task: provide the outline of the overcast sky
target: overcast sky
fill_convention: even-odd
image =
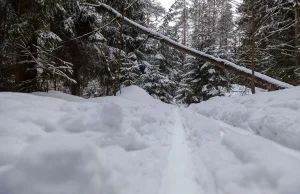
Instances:
[[[159,2],[168,10],[170,7],[175,1],[176,0],[158,0],[158,2]],[[234,9],[235,8],[237,4],[241,3],[243,1],[241,0],[235,0],[236,3],[233,4]]]
[[[167,9],[176,1],[174,0],[159,0],[157,1],[161,2],[162,5]]]

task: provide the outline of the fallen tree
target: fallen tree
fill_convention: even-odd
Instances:
[[[142,33],[146,34],[150,37],[158,40],[172,47],[185,53],[211,63],[212,64],[247,78],[251,80],[252,74],[252,70],[246,68],[235,64],[227,60],[215,57],[198,50],[188,47],[173,40],[168,37],[150,29],[143,26],[135,22],[124,16],[120,13],[111,7],[103,3],[93,4],[85,3],[82,5],[95,7],[100,8],[108,12],[113,15],[118,19],[123,20],[128,24],[136,28],[142,32]],[[255,80],[260,86],[264,86],[264,88],[271,88],[270,86],[277,88],[290,88],[294,87],[293,85],[283,82],[265,75],[258,72],[254,72]]]

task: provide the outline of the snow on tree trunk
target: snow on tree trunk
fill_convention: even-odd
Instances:
[[[142,32],[153,38],[158,40],[174,48],[181,51],[205,61],[209,62],[214,65],[245,77],[251,80],[252,74],[251,70],[241,66],[235,64],[229,61],[212,56],[205,53],[201,51],[188,47],[173,40],[168,37],[150,29],[143,26],[133,21],[126,17],[123,17],[123,15],[111,7],[103,3],[95,4],[91,4],[85,3],[81,5],[96,7],[103,9],[120,19],[124,19],[124,22],[136,28]],[[280,81],[255,71],[254,75],[257,82],[263,83],[262,86],[269,87],[270,85],[279,88],[290,88],[294,87],[293,85]]]

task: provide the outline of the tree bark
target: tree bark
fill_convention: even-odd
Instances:
[[[300,52],[299,54],[300,41],[299,37],[300,33],[300,7],[299,3],[300,4],[299,0],[296,0],[296,4],[294,9],[295,11],[295,63],[296,67],[300,67]]]
[[[121,53],[124,46],[123,31],[124,20],[125,14],[125,8],[123,5],[122,9],[123,17],[121,21],[121,25],[119,30],[120,46],[118,56],[118,63],[115,77],[114,84],[114,96],[116,96],[118,91],[120,88],[120,76],[122,63],[121,58]]]
[[[255,94],[255,41],[254,34],[252,35],[251,46],[251,68],[252,72],[251,81],[251,90],[252,94]]]
[[[80,94],[80,83],[79,68],[78,66],[74,65],[72,78],[77,81],[75,82],[77,83],[71,83],[71,94],[75,96],[79,96]]]
[[[33,92],[37,90],[37,73],[36,64],[33,60],[30,54],[36,58],[37,56],[37,48],[33,45],[37,45],[38,40],[35,33],[40,27],[40,22],[37,18],[33,17],[29,17],[29,23],[32,25],[30,30],[31,36],[28,41],[24,40],[24,47],[28,48],[28,52],[31,52],[26,55],[22,52],[25,49],[21,48],[17,48],[17,52],[20,57],[17,58],[17,62],[15,76],[15,90],[22,92]],[[17,17],[20,18],[25,14],[30,11],[39,12],[40,10],[34,0],[21,0],[19,1],[16,0],[12,1],[14,10],[17,14]]]
[[[186,5],[186,1],[184,0],[184,4],[183,17],[183,26],[184,24],[183,29],[183,45],[186,45],[187,31],[187,16]]]

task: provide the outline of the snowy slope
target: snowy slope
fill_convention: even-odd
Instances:
[[[59,93],[42,94],[38,93],[34,95],[26,94],[0,93],[0,173],[0,194],[64,194],[68,193],[77,194],[85,193],[89,194],[136,193],[155,193],[159,186],[164,164],[167,159],[168,147],[164,146],[169,143],[169,130],[173,124],[172,115],[172,106],[159,103],[148,95],[145,91],[136,87],[132,87],[122,91],[125,97],[109,97],[94,99],[88,101],[75,97]],[[136,99],[130,99],[132,91]],[[137,102],[137,98],[144,99]]]
[[[193,111],[189,110],[182,110],[181,112],[186,132],[187,138],[193,153],[193,159],[196,169],[196,174],[195,178],[201,187],[200,193],[223,194],[296,194],[300,192],[300,155],[299,153],[280,146],[259,136],[257,136],[226,124],[222,122],[218,122],[212,119],[199,115]]]
[[[236,97],[234,98],[216,97],[208,101],[198,104],[191,105],[190,109],[202,115],[210,117],[219,120],[236,127],[242,128],[288,147],[295,149],[300,150],[300,87],[295,87],[297,88],[266,93],[261,93],[251,96]]]
[[[216,98],[206,103],[195,105],[187,109],[165,104],[152,98],[143,90],[135,86],[126,88],[116,97],[95,98],[87,100],[57,92],[28,94],[10,93],[0,93],[0,194],[115,194],[238,194],[242,193],[257,194],[298,194],[300,190],[300,155],[298,151],[290,149],[284,146],[296,145],[296,141],[286,143],[292,136],[296,136],[299,130],[299,103],[299,88],[238,98]],[[283,127],[287,127],[284,138],[274,139],[262,132],[279,130]],[[253,133],[255,127],[259,122],[252,121],[255,112],[258,120],[267,117],[259,133]],[[272,115],[279,116],[276,121],[270,121]],[[225,119],[226,113],[236,119]],[[248,118],[242,117],[248,110]],[[284,116],[284,111],[288,114],[288,121]],[[234,110],[240,113],[234,115]]]

